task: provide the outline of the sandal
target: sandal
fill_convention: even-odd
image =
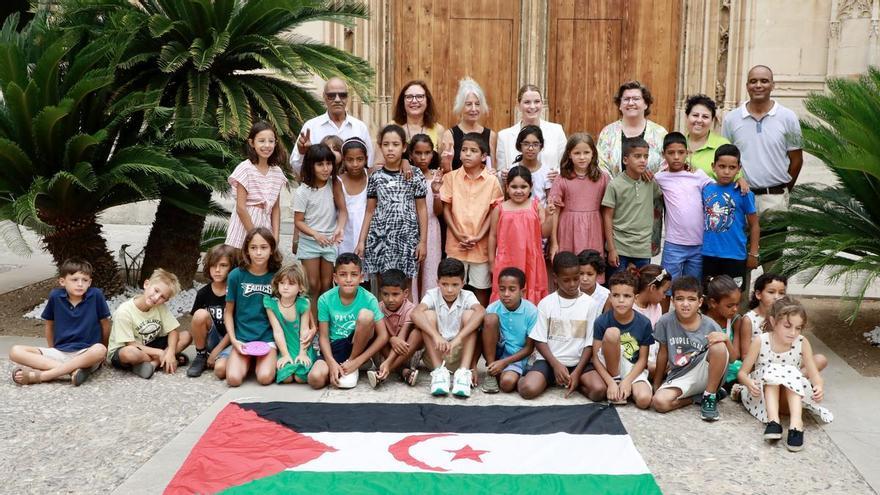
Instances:
[[[74,387],[77,387],[81,385],[89,378],[92,373],[90,369],[83,368],[75,370],[71,374],[71,382]]]
[[[181,353],[176,355],[178,367],[183,367],[188,365],[190,361],[189,357],[185,354]]]
[[[401,371],[402,378],[405,383],[411,387],[416,385],[417,378],[419,373],[417,369],[404,368]]]
[[[38,384],[42,382],[41,377],[41,372],[28,367],[17,367],[13,369],[12,376],[13,382],[19,386],[33,384]],[[21,377],[20,381],[15,380],[15,375],[17,372],[21,372]]]

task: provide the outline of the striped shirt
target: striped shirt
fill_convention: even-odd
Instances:
[[[247,159],[238,165],[228,180],[231,187],[233,199],[237,199],[237,187],[240,183],[247,192],[246,207],[254,227],[265,227],[272,231],[271,218],[271,211],[279,199],[281,188],[288,183],[280,167],[270,166],[268,172],[264,175]],[[237,212],[233,209],[228,228],[225,244],[241,249],[247,232]]]

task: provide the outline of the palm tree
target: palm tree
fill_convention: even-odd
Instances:
[[[154,105],[173,109],[173,127],[185,121],[199,121],[212,128],[234,149],[240,149],[254,120],[263,119],[271,122],[288,143],[304,121],[323,111],[323,106],[305,87],[315,77],[342,76],[366,100],[373,73],[367,62],[344,51],[300,37],[292,31],[306,22],[327,21],[348,24],[369,14],[362,2],[315,0],[63,0],[58,3],[65,24],[74,29],[91,33],[94,38],[124,48],[117,71],[119,80],[125,81],[118,89],[118,94],[155,91]],[[164,190],[146,249],[144,269],[160,265],[171,269],[188,282],[196,270],[200,239],[210,198],[211,189],[170,187]],[[237,162],[226,160],[211,163],[227,176]],[[179,204],[181,198],[200,204],[201,208],[182,209]],[[227,190],[224,184],[212,184],[216,190]]]
[[[815,118],[802,121],[805,150],[822,160],[840,181],[837,185],[801,185],[792,190],[790,210],[770,217],[770,226],[783,229],[781,233],[768,236],[762,252],[772,256],[780,256],[775,269],[788,274],[805,273],[811,282],[820,272],[834,281],[844,281],[845,295],[856,302],[849,319],[854,320],[866,292],[880,277],[880,133],[880,68],[871,68],[857,80],[831,79],[827,80],[828,93],[809,95],[805,106]]]
[[[19,16],[9,16],[0,30],[0,89],[3,99],[0,103],[0,220],[8,220],[36,231],[57,264],[74,255],[92,262],[95,270],[93,283],[110,294],[121,291],[122,283],[114,257],[109,252],[96,216],[106,208],[156,197],[165,184],[184,185],[203,182],[199,178],[187,173],[180,163],[161,149],[126,138],[123,134],[129,117],[138,111],[135,105],[115,105],[113,117],[108,111],[114,80],[115,52],[112,46],[83,42],[76,36],[53,29],[43,11],[19,33],[15,29]]]

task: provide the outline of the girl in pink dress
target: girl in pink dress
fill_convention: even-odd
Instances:
[[[431,289],[437,287],[437,269],[441,259],[441,235],[439,219],[443,214],[443,204],[439,199],[439,191],[442,181],[439,156],[434,149],[434,143],[427,134],[416,134],[411,138],[409,146],[409,157],[412,164],[420,169],[428,183],[430,194],[426,194],[426,205],[428,214],[427,235],[427,254],[420,271],[420,285],[412,288],[414,301],[420,301],[422,295]]]
[[[491,301],[498,300],[498,277],[503,268],[514,267],[521,269],[526,275],[525,298],[536,304],[548,294],[548,280],[542,244],[542,238],[549,234],[552,228],[555,207],[550,206],[546,212],[532,194],[532,174],[525,166],[515,166],[508,171],[506,189],[508,198],[492,210],[490,218],[489,247],[489,261],[493,274]]]
[[[593,139],[589,134],[579,133],[571,136],[568,140],[560,167],[560,175],[554,182],[548,197],[548,205],[552,203],[559,209],[559,214],[553,224],[549,252],[551,261],[557,252],[566,251],[577,253],[589,248],[604,254],[605,248],[602,220],[600,209],[602,199],[610,177],[599,168],[596,146]]]

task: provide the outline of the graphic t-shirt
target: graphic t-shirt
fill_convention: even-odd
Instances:
[[[633,312],[633,320],[626,324],[618,322],[615,317],[613,310],[609,310],[596,319],[593,329],[593,339],[600,342],[603,338],[605,332],[608,328],[615,327],[620,330],[620,342],[622,349],[622,357],[633,363],[638,362],[640,346],[649,346],[654,343],[651,324],[647,317],[637,312]]]
[[[198,290],[190,314],[194,315],[197,310],[202,309],[206,309],[210,314],[215,328],[221,337],[226,335],[226,330],[225,323],[223,319],[225,309],[226,299],[225,294],[220,296],[216,295],[212,289],[210,282]]]
[[[698,328],[692,332],[687,330],[681,325],[674,311],[663,315],[659,320],[654,329],[654,339],[667,346],[669,372],[667,376],[667,381],[676,378],[685,374],[705,358],[707,346],[708,334],[712,332],[721,331],[720,327],[709,317],[701,314],[701,320]]]
[[[111,331],[108,346],[108,361],[114,352],[130,342],[147,345],[157,338],[165,336],[179,327],[179,323],[164,304],[155,306],[144,312],[135,305],[134,298],[121,304],[113,314]]]
[[[746,235],[747,215],[756,213],[754,193],[750,192],[744,196],[735,187],[735,183],[724,185],[710,183],[703,188],[704,229],[702,255],[707,256],[739,260],[743,260],[747,258],[746,243]]]
[[[580,359],[583,349],[592,345],[594,320],[599,316],[599,308],[589,295],[582,294],[576,299],[563,299],[557,291],[543,298],[538,305],[538,318],[537,323],[529,335],[534,341],[547,343],[551,353],[563,365],[569,367],[576,366]],[[546,359],[536,350],[536,360],[542,360]]]
[[[492,303],[487,309],[487,314],[494,314],[498,316],[500,329],[498,346],[502,349],[502,359],[514,355],[525,347],[527,337],[537,324],[538,316],[537,306],[525,299],[521,299],[521,303],[515,310],[511,311],[499,300]]]
[[[329,322],[329,335],[331,342],[349,337],[354,333],[357,320],[357,316],[361,309],[366,309],[372,312],[374,316],[374,321],[379,321],[383,319],[384,315],[379,306],[377,298],[363,287],[358,287],[356,296],[348,306],[342,303],[339,293],[339,287],[334,287],[320,296],[318,300],[318,322]]]
[[[254,341],[273,342],[272,330],[265,310],[263,306],[263,297],[272,293],[271,282],[275,272],[268,272],[262,275],[255,275],[243,268],[236,268],[230,272],[227,281],[227,290],[226,301],[230,301],[235,303],[233,319],[235,336],[240,342],[245,343]]]

